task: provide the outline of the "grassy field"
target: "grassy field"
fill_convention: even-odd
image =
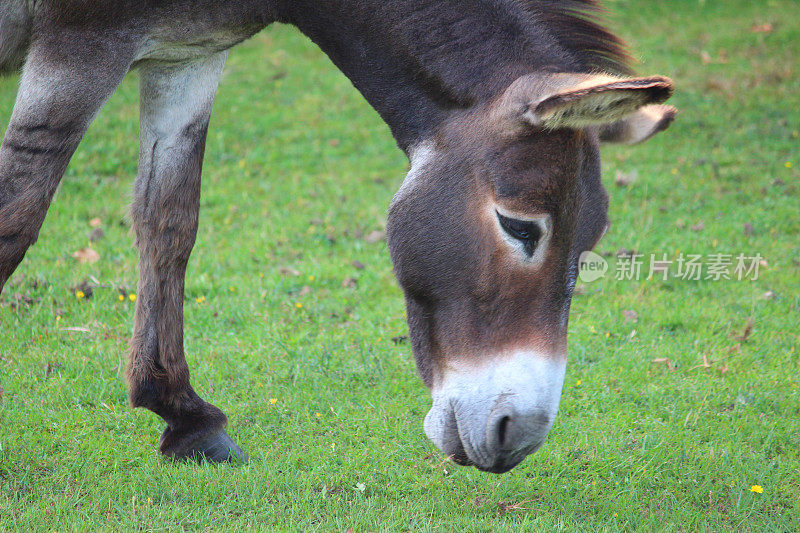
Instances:
[[[799,2],[793,1],[747,2],[622,0],[612,4],[613,24],[641,56],[640,72],[673,76],[681,115],[671,129],[642,147],[604,149],[604,176],[610,193],[612,226],[597,250],[609,256],[624,248],[645,253],[759,253],[766,259],[757,281],[616,281],[613,276],[580,287],[572,307],[569,363],[561,410],[546,445],[514,471],[499,477],[446,463],[420,428],[430,400],[416,373],[406,335],[403,302],[384,243],[368,237],[384,228],[388,203],[408,164],[379,118],[317,48],[291,27],[273,26],[232,53],[219,94],[208,140],[199,237],[187,276],[186,349],[197,391],[228,412],[232,437],[252,456],[250,464],[240,467],[174,464],[158,457],[155,446],[163,424],[153,414],[128,408],[123,373],[125,348],[132,324],[137,259],[126,213],[137,156],[137,74],[132,74],[96,121],[71,164],[39,238],[0,299],[0,530],[194,529],[449,530],[797,530],[800,526],[800,142]],[[17,81],[0,79],[0,124],[7,125]],[[101,256],[95,264],[78,263],[72,253],[89,246]],[[82,299],[75,293],[84,280],[102,285]],[[639,175],[627,188],[614,185],[616,173]],[[89,242],[96,217],[105,236]]]

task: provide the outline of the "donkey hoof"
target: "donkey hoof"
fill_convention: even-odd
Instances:
[[[249,459],[248,455],[241,450],[224,430],[221,430],[217,433],[194,443],[192,456],[199,461],[205,460],[216,463],[224,462],[241,463],[247,463]]]
[[[206,461],[213,463],[221,463],[225,462],[236,463],[247,463],[249,459],[248,455],[241,450],[224,430],[219,430],[218,432],[198,438],[179,450],[171,450],[162,448],[162,454],[177,460],[193,459],[199,462]],[[162,443],[171,431],[168,427],[162,436]]]

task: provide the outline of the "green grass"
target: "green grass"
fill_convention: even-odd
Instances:
[[[231,434],[253,459],[246,467],[173,464],[156,456],[161,423],[152,413],[128,408],[122,371],[134,304],[118,299],[120,287],[129,292],[136,286],[136,256],[126,215],[137,152],[136,74],[131,75],[98,118],[72,162],[39,238],[0,300],[0,530],[190,529],[455,530],[795,530],[800,528],[800,216],[800,120],[799,5],[796,1],[744,2],[622,0],[612,4],[614,24],[641,55],[640,72],[672,75],[681,116],[668,132],[642,146],[604,149],[604,175],[611,197],[611,227],[598,251],[761,253],[769,263],[757,281],[615,281],[612,276],[585,286],[573,301],[568,372],[560,413],[545,447],[512,472],[499,477],[445,463],[420,428],[430,400],[415,371],[409,345],[390,340],[407,333],[403,303],[384,243],[367,243],[363,236],[384,226],[386,208],[408,165],[376,114],[314,45],[290,27],[274,26],[232,52],[211,124],[205,168],[200,232],[187,277],[186,348],[196,390],[229,413]],[[86,246],[94,217],[100,217],[106,237],[93,243],[102,260],[89,266],[76,263],[71,253]],[[8,123],[17,81],[0,79],[0,124]],[[105,286],[78,300],[73,288],[92,276]],[[613,186],[614,173],[635,171],[640,178],[626,189]],[[749,338],[733,349],[748,320],[754,324]],[[772,23],[771,33],[751,33],[753,24]],[[636,324],[623,319],[626,309],[638,312]],[[704,355],[715,361],[710,368],[698,367]],[[342,286],[345,278],[358,278],[357,288]],[[652,361],[669,357],[675,368]]]

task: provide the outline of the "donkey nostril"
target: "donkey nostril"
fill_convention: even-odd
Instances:
[[[508,425],[510,421],[510,416],[505,416],[500,419],[497,428],[497,432],[498,440],[500,447],[504,446],[506,437],[507,435]]]

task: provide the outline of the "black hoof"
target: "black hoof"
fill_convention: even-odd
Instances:
[[[172,430],[168,427],[161,436],[161,451],[166,456],[178,460],[192,459],[199,462],[206,461],[213,463],[221,463],[225,462],[246,464],[250,458],[239,448],[224,430],[220,430],[207,436],[203,436],[177,449],[164,449],[163,443],[170,441]]]

